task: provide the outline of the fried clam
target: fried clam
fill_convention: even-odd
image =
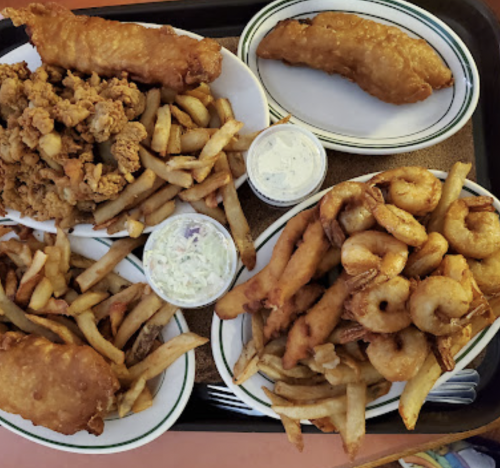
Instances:
[[[387,281],[371,286],[353,294],[350,300],[346,302],[345,307],[363,327],[373,332],[380,333],[394,333],[404,329],[411,324],[411,318],[406,308],[406,304],[410,296],[410,281],[400,276],[395,276]]]
[[[346,236],[369,229],[374,226],[375,220],[364,199],[364,194],[367,188],[365,183],[347,181],[334,186],[322,199],[320,203],[320,219],[325,232],[331,243],[340,247],[345,240]]]
[[[414,247],[418,247],[424,244],[427,240],[428,236],[424,226],[417,221],[410,213],[392,204],[386,204],[380,190],[372,186],[366,193],[365,198],[369,207],[377,222],[396,238],[406,244]]]
[[[443,227],[443,231],[446,238],[452,247],[459,253],[467,257],[478,259],[486,258],[495,252],[500,249],[500,221],[497,213],[494,212],[493,203],[493,197],[480,196],[478,197],[468,197],[459,199],[452,203],[446,214]]]
[[[429,171],[422,167],[415,166],[411,167],[402,167],[380,173],[374,176],[367,184],[373,186],[388,187],[388,201],[397,207],[415,216],[422,216],[431,212],[435,209],[440,199],[442,190],[441,182]]]
[[[489,295],[500,293],[500,250],[497,251],[485,258],[479,260],[475,259],[467,259],[471,271],[479,287],[484,294]]]
[[[372,334],[369,338],[370,343],[367,348],[366,352],[370,362],[385,379],[391,382],[405,381],[411,379],[417,374],[424,362],[429,351],[429,347],[425,335],[415,327],[410,326],[394,334]]]
[[[420,277],[427,276],[437,268],[440,264],[449,247],[447,240],[440,234],[436,232],[433,232],[428,235],[428,239],[420,248],[416,248],[410,255],[407,262],[403,273],[408,277]]]

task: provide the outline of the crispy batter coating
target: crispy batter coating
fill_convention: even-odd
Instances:
[[[198,40],[184,36],[179,36],[169,27],[154,29],[132,24],[125,24],[96,17],[76,16],[68,9],[53,3],[47,5],[33,4],[21,9],[7,8],[2,11],[3,16],[10,18],[17,27],[25,23],[29,35],[44,63],[81,71],[89,74],[93,72],[106,76],[118,76],[124,71],[128,72],[132,78],[145,83],[158,83],[180,91],[188,85],[212,81],[220,75],[222,58],[219,44],[211,39]]]
[[[319,14],[311,20],[282,20],[259,44],[257,54],[260,58],[279,60],[291,65],[304,65],[333,74],[339,74],[358,84],[363,90],[383,101],[395,104],[413,103],[424,100],[431,95],[432,91],[452,86],[453,82],[452,74],[437,54],[425,40],[412,38],[398,28],[381,24],[352,14],[327,12]]]
[[[42,337],[38,337],[34,335],[22,336],[16,333],[8,332],[0,336],[0,408],[5,411],[16,414],[30,420],[36,425],[40,425],[69,436],[83,429],[97,436],[102,433],[104,426],[103,418],[113,403],[115,393],[119,388],[119,384],[110,367],[100,355],[89,346],[83,346],[55,344]]]

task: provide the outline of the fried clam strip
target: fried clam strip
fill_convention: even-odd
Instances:
[[[178,309],[178,307],[168,303],[164,303],[161,307],[143,326],[134,342],[130,351],[126,359],[127,366],[133,366],[145,358],[152,348],[155,340],[162,330],[168,323],[174,315]]]
[[[284,428],[287,435],[288,440],[297,448],[299,452],[302,452],[304,447],[304,443],[302,434],[301,429],[300,420],[295,420],[285,415],[279,415]],[[262,387],[262,389],[270,401],[272,405],[291,406],[294,404],[284,398],[279,396],[272,392],[266,387]]]
[[[267,304],[268,308],[281,308],[297,291],[311,280],[321,259],[329,247],[329,243],[320,220],[317,219],[311,222],[304,233],[303,241],[291,257],[279,280],[275,286],[270,292],[268,297]]]
[[[306,229],[308,224],[314,213],[313,209],[300,212],[288,222],[277,241],[268,265],[248,281],[234,288],[216,303],[215,311],[221,319],[231,319],[244,312],[248,309],[254,309],[256,304],[260,309],[260,303],[267,295],[276,282],[280,277],[289,261],[295,247]]]
[[[316,346],[325,342],[329,335],[337,325],[344,310],[344,303],[349,294],[349,289],[346,282],[347,276],[344,271],[337,280],[325,293],[318,302],[307,313],[296,320],[288,335],[287,345],[285,354],[283,358],[283,364],[285,368],[289,368],[294,367],[299,360],[306,358],[311,350]]]
[[[230,175],[230,182],[226,185],[220,188],[220,192],[222,196],[224,208],[229,225],[236,244],[243,264],[250,270],[254,269],[256,262],[256,252],[249,225],[241,207],[237,192],[226,155],[223,151],[215,164],[215,171],[227,173]]]
[[[107,253],[78,276],[75,280],[82,292],[85,292],[101,280],[114,269],[114,267],[136,248],[144,244],[146,240],[146,236],[142,236],[134,239],[131,238],[115,241]]]
[[[136,300],[140,298],[140,297],[143,292],[146,285],[143,283],[136,283],[123,290],[115,294],[102,302],[93,308],[93,311],[96,317],[97,323],[107,317],[112,309],[114,304],[122,304],[127,305]]]
[[[191,332],[189,332],[177,336],[162,345],[150,354],[143,360],[129,369],[130,377],[132,381],[140,377],[149,380],[157,376],[167,368],[181,356],[187,352],[208,342],[207,338],[201,337]]]

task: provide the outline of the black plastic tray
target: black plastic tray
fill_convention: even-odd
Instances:
[[[487,6],[477,0],[417,0],[412,2],[436,15],[453,29],[467,45],[477,64],[481,80],[481,95],[477,109],[473,117],[473,127],[478,183],[500,197],[500,86],[498,82],[500,75],[500,29],[497,19]],[[247,22],[270,1],[262,0],[185,0],[177,2],[155,3],[108,7],[80,10],[79,13],[123,21],[168,24],[209,37],[239,36]],[[468,406],[426,404],[421,413],[415,433],[447,433],[468,431],[482,426],[500,417],[500,397],[497,390],[500,386],[500,336],[496,336],[488,346],[485,358],[477,370],[482,377],[476,401]],[[196,384],[191,398],[184,412],[172,429],[182,431],[274,432],[282,432],[282,426],[278,421],[265,417],[246,417],[214,408],[205,401],[206,387],[202,384]],[[22,28],[14,28],[9,20],[2,20],[0,24],[0,57],[28,40]],[[396,411],[367,421],[367,433],[402,433],[406,431]],[[319,432],[315,427],[304,426],[304,432]]]

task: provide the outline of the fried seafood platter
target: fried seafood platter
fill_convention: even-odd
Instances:
[[[290,440],[300,451],[303,447],[300,423],[312,423],[324,432],[339,432],[350,457],[355,456],[363,440],[367,407],[371,417],[397,408],[391,402],[399,400],[399,412],[407,429],[414,430],[423,402],[435,384],[446,380],[448,373],[463,367],[474,357],[469,354],[457,365],[454,358],[465,347],[473,347],[475,356],[495,334],[498,322],[486,332],[500,314],[500,270],[498,261],[500,246],[499,202],[478,186],[466,180],[471,164],[456,163],[448,175],[417,167],[403,167],[341,183],[300,206],[283,222],[270,227],[258,243],[260,255],[254,276],[240,271],[241,279],[214,307],[217,315],[212,332],[216,360],[220,373],[244,402],[269,415],[279,416]],[[241,348],[231,337],[235,333],[242,337]]]
[[[201,211],[231,225],[219,203],[218,190],[227,192],[244,182],[246,175],[244,154],[257,133],[268,125],[266,105],[257,82],[238,60],[214,41],[168,27],[158,28],[75,15],[61,6],[33,4],[22,9],[7,8],[3,13],[18,26],[25,25],[35,50],[26,44],[5,59],[16,64],[0,64],[0,206],[19,222],[55,232],[54,224],[64,229],[75,228],[75,235],[134,236],[150,230],[177,210]],[[37,67],[38,53],[43,65]]]
[[[0,411],[2,425],[37,441],[42,441],[57,449],[70,445],[76,451],[88,452],[117,451],[114,444],[122,450],[145,443],[168,429],[179,415],[188,399],[194,374],[194,356],[190,351],[209,341],[189,331],[178,308],[161,300],[146,284],[139,260],[129,254],[133,249],[144,244],[145,238],[119,240],[114,243],[93,239],[69,237],[59,228],[57,235],[35,232],[26,227],[1,225],[0,237]]]

